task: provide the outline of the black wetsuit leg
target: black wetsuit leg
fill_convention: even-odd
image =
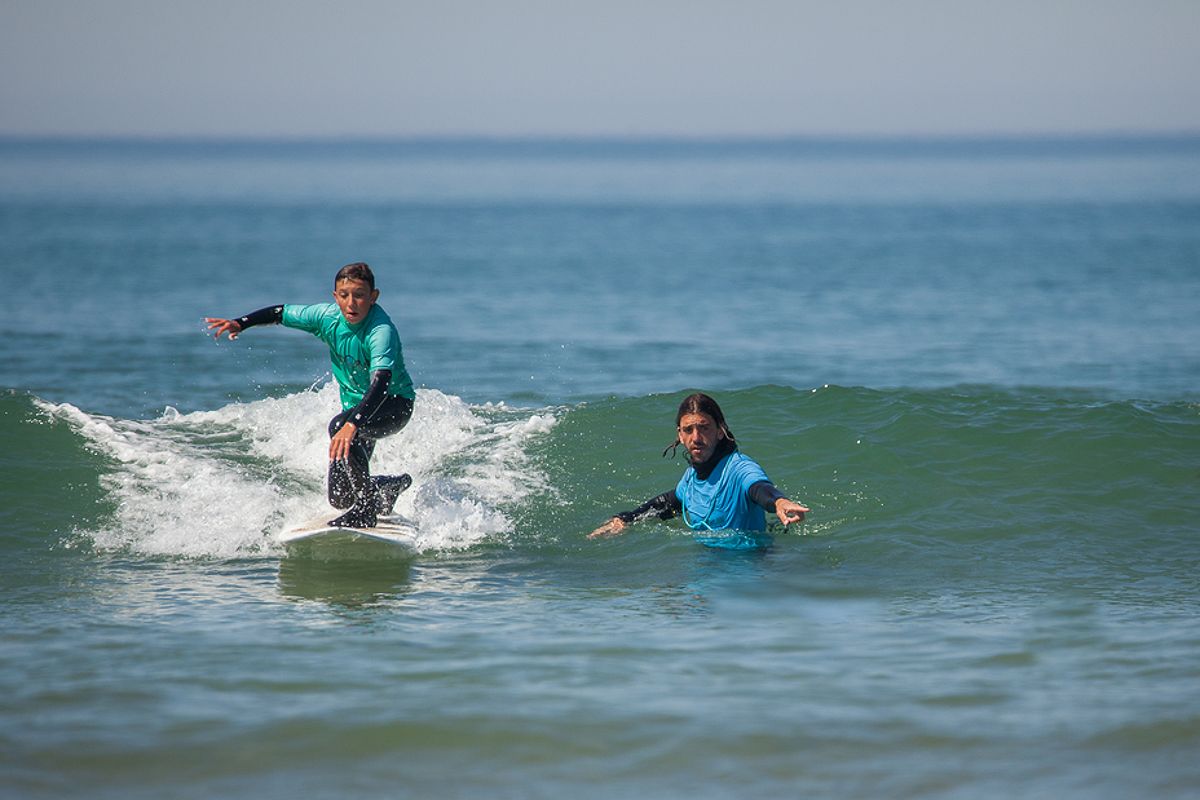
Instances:
[[[374,525],[376,514],[389,512],[396,496],[412,482],[408,476],[380,476],[372,480],[369,464],[377,439],[397,433],[406,426],[412,416],[413,400],[398,396],[389,396],[371,416],[358,425],[347,460],[330,461],[328,476],[328,496],[330,504],[339,509],[348,509],[355,519],[346,521],[357,525]],[[337,433],[354,410],[350,409],[339,414],[330,421],[328,428],[330,437]]]

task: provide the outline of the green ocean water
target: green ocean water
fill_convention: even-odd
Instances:
[[[1200,511],[1200,149],[1193,140],[951,143],[396,143],[265,146],[248,143],[4,143],[0,148],[0,265],[19,292],[1,322],[0,471],[0,794],[15,797],[780,797],[1193,797],[1200,791],[1200,558],[1196,520]],[[274,535],[322,507],[326,421],[338,408],[321,345],[296,331],[252,330],[232,345],[206,339],[199,317],[321,298],[336,267],[362,257],[375,265],[419,390],[411,426],[378,446],[375,468],[414,475],[397,509],[420,530],[414,558],[370,548],[322,559],[285,554]],[[585,539],[604,518],[674,486],[685,464],[662,456],[679,399],[697,388],[717,396],[740,443],[784,492],[814,509],[804,525],[772,529],[768,546],[744,552],[702,546],[677,522],[643,522],[615,540]]]
[[[1186,795],[1195,784],[1197,649],[1196,455],[1200,436],[1195,404],[1105,402],[1070,392],[1016,393],[979,388],[929,392],[757,387],[724,398],[745,450],[770,465],[775,481],[816,509],[802,529],[776,532],[768,550],[738,553],[702,547],[675,524],[651,523],[613,541],[587,542],[581,535],[627,499],[672,485],[681,465],[657,457],[663,417],[677,396],[606,400],[531,412],[473,408],[475,434],[498,444],[481,454],[472,446],[429,468],[403,512],[420,520],[428,550],[411,563],[373,551],[333,561],[286,558],[269,539],[282,523],[278,508],[319,503],[319,483],[311,473],[274,477],[276,493],[244,527],[229,522],[225,495],[268,472],[270,459],[241,452],[264,433],[228,409],[215,415],[123,425],[10,395],[2,403],[6,440],[42,456],[40,470],[6,460],[5,480],[23,499],[6,511],[6,775],[22,796],[197,796],[228,792],[525,794],[569,785],[590,796],[630,791],[673,796],[737,783],[751,796],[771,796],[787,787],[854,796],[1061,791],[1070,796]],[[164,449],[209,485],[151,491]],[[482,500],[500,471],[523,478],[492,505]],[[513,435],[525,442],[506,464],[492,459]],[[254,497],[231,513],[251,517]]]

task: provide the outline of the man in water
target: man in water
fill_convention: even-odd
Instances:
[[[660,494],[633,510],[619,513],[590,534],[588,539],[620,534],[630,523],[651,517],[667,520],[680,514],[691,529],[699,531],[717,531],[730,530],[760,532],[766,529],[765,510],[774,512],[784,525],[801,521],[810,509],[792,501],[780,493],[757,463],[740,452],[718,403],[706,394],[696,393],[683,400],[676,415],[677,439],[667,450],[673,452],[681,444],[685,447],[690,464],[675,489]]]
[[[405,367],[398,332],[386,312],[376,302],[380,294],[368,264],[357,262],[343,267],[334,278],[334,303],[269,306],[236,319],[204,318],[217,340],[226,333],[231,341],[247,328],[262,324],[278,324],[310,332],[329,345],[332,370],[339,387],[342,411],[329,422],[328,499],[335,509],[349,509],[328,524],[340,527],[370,527],[376,525],[378,514],[390,514],[397,496],[412,483],[409,475],[371,477],[368,465],[378,439],[399,432],[412,416],[415,394],[412,381]]]

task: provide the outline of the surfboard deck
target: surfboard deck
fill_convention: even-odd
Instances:
[[[290,547],[304,544],[326,546],[343,546],[364,543],[379,543],[416,553],[416,526],[396,515],[380,517],[374,527],[337,527],[329,525],[329,520],[340,512],[332,511],[300,525],[286,529],[278,535],[278,540],[283,544]]]

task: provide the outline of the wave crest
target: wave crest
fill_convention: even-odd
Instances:
[[[44,414],[67,424],[112,465],[99,481],[115,506],[110,518],[76,531],[104,550],[126,549],[153,555],[226,558],[277,552],[276,532],[328,510],[324,485],[328,442],[325,422],[338,412],[337,387],[328,383],[320,389],[187,414],[168,408],[158,420],[136,421],[90,414],[72,405],[34,401]],[[505,508],[547,482],[526,454],[526,442],[554,426],[555,414],[493,405],[473,407],[454,396],[423,388],[418,393],[413,419],[401,434],[379,441],[371,466],[377,474],[409,472],[415,484],[397,503],[396,512],[417,524],[421,550],[460,549],[512,529]]]

